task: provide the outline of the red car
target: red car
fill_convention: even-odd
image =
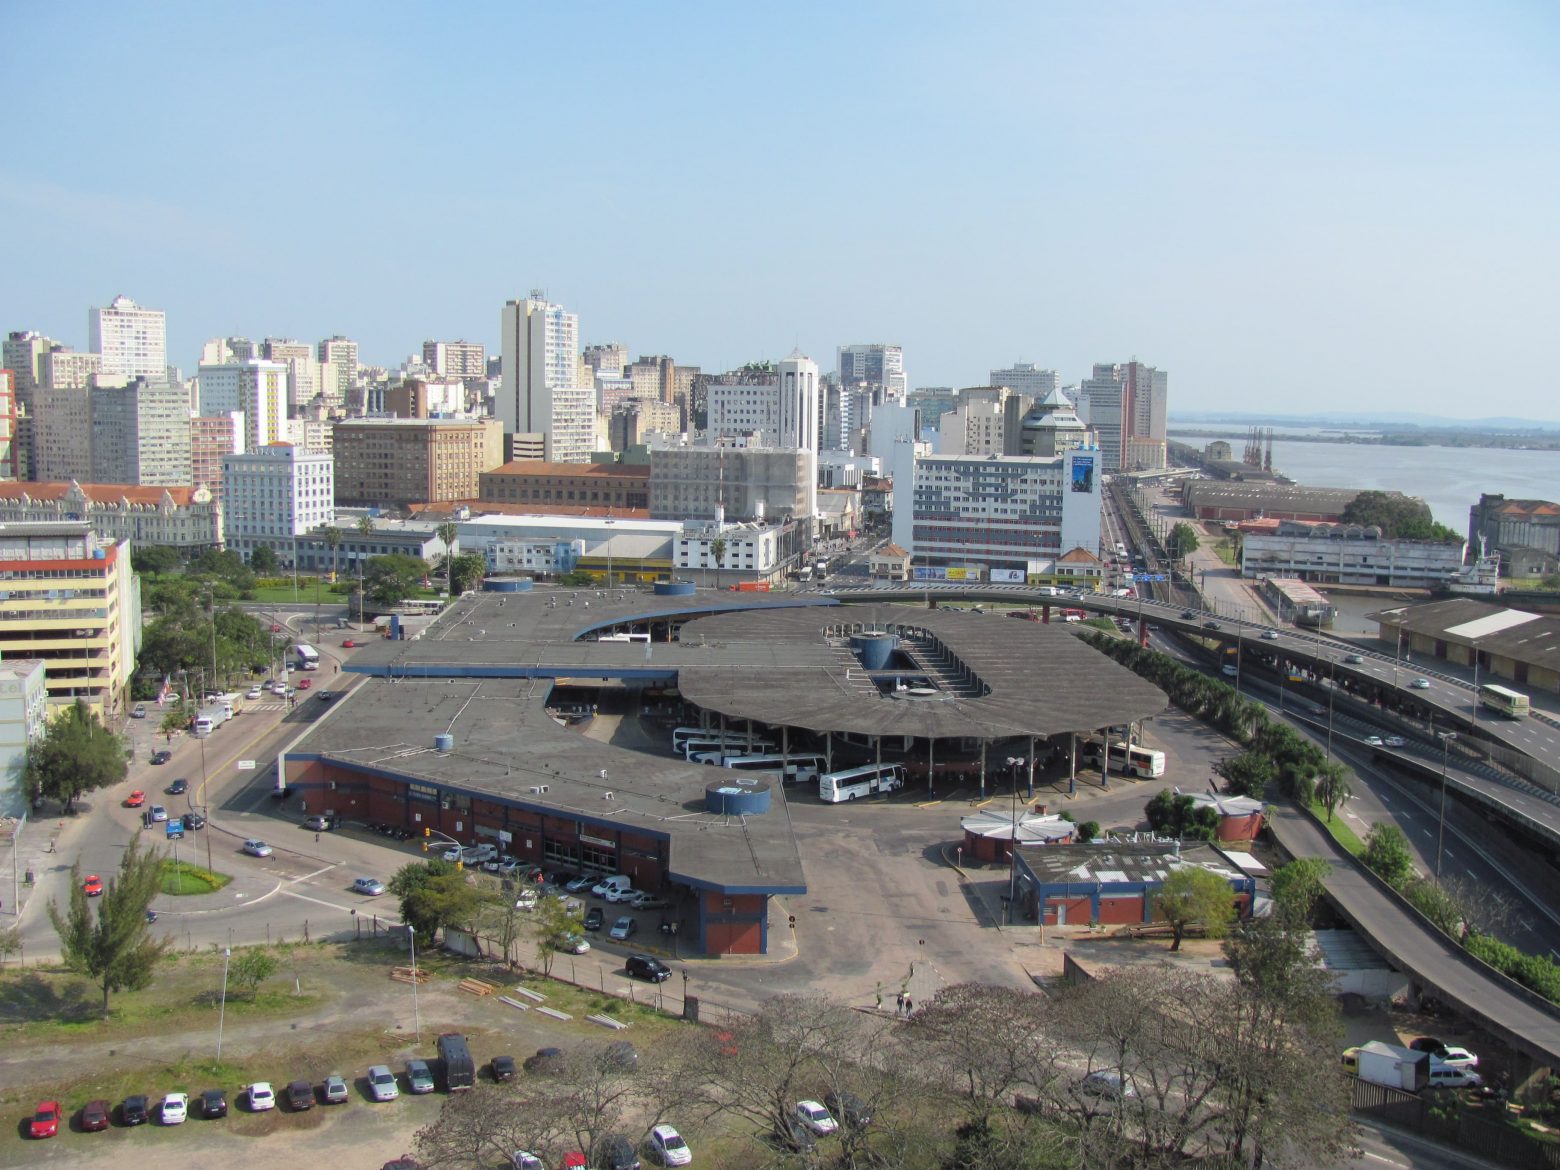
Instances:
[[[56,1101],[46,1101],[39,1104],[29,1124],[29,1134],[31,1138],[39,1139],[57,1136],[60,1117],[60,1104]]]
[[[104,886],[101,878],[97,875],[90,875],[83,881],[83,892],[88,897],[94,897],[101,896],[104,892]]]
[[[341,646],[344,648],[355,648],[356,644],[355,639],[347,638],[342,641]]]
[[[312,688],[312,679],[306,677],[299,680],[297,684],[297,689],[302,690],[306,690]]]
[[[144,790],[135,790],[126,798],[125,807],[140,807],[144,804],[145,798]]]

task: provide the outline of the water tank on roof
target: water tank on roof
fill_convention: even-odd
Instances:
[[[692,596],[695,592],[694,583],[690,581],[656,581],[653,587],[654,596]]]
[[[769,810],[772,798],[772,781],[761,775],[744,774],[722,768],[728,778],[706,785],[705,807],[707,812],[719,815],[761,815]]]
[[[867,670],[885,669],[898,645],[898,635],[881,631],[864,631],[853,635],[850,640],[852,649],[858,659]]]
[[[454,738],[452,734],[441,733],[435,736],[435,747],[438,752],[442,754],[448,754],[453,750]]]
[[[484,592],[507,593],[520,593],[532,591],[534,583],[531,578],[505,577],[501,578],[492,577],[483,579],[483,588]]]

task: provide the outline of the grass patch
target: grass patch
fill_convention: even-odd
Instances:
[[[162,864],[161,892],[175,896],[207,894],[218,891],[231,882],[231,876],[214,872],[186,862],[175,862],[171,859],[163,859]]]
[[[1329,821],[1324,807],[1318,802],[1313,800],[1308,807],[1321,827],[1330,834],[1339,845],[1355,857],[1362,857],[1365,850],[1364,841],[1335,813],[1333,819]]]
[[[1221,538],[1206,544],[1208,548],[1227,566],[1234,567],[1238,562],[1234,542],[1226,538]]]

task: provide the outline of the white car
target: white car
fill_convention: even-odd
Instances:
[[[398,1099],[399,1091],[395,1075],[387,1065],[375,1065],[368,1070],[367,1079],[370,1093],[374,1100],[380,1102]]]
[[[1261,635],[1261,639],[1271,641],[1280,639],[1277,631],[1272,629],[1266,629]]]
[[[1413,689],[1422,690],[1429,689],[1431,684],[1429,680],[1422,677],[1418,677],[1413,680],[1410,685]]]
[[[250,700],[255,700],[260,699],[263,693],[261,687],[257,686],[253,686],[248,689],[245,697]]]
[[[150,820],[159,823],[168,821],[168,815],[164,806],[158,805],[152,805],[150,811]]]
[[[535,1155],[523,1150],[514,1152],[511,1157],[511,1163],[513,1170],[545,1170],[545,1164]]]
[[[1364,737],[1364,745],[1376,747],[1385,746],[1385,742],[1383,738],[1375,735]]]
[[[188,1114],[188,1095],[181,1092],[174,1092],[166,1095],[162,1102],[160,1110],[160,1120],[163,1125],[175,1125],[184,1123]]]
[[[272,1085],[268,1082],[256,1082],[247,1087],[246,1095],[249,1110],[253,1112],[269,1111],[275,1108],[276,1100]]]
[[[1480,1074],[1468,1068],[1437,1063],[1432,1063],[1428,1076],[1428,1086],[1434,1088],[1455,1088],[1478,1087],[1484,1083]]]
[[[802,1125],[817,1136],[827,1136],[835,1133],[838,1128],[838,1123],[821,1103],[813,1100],[802,1100],[795,1105],[795,1115]]]
[[[672,1125],[656,1125],[651,1131],[649,1141],[652,1152],[663,1166],[687,1166],[692,1160],[692,1153],[686,1142]]]
[[[1439,1065],[1472,1069],[1477,1067],[1479,1063],[1479,1057],[1466,1048],[1458,1046],[1446,1046],[1437,1053],[1432,1053],[1431,1060],[1431,1067]]]
[[[458,845],[452,845],[445,849],[441,855],[441,859],[447,862],[459,862],[463,860],[463,848]]]
[[[1383,741],[1385,746],[1395,748],[1401,748],[1406,746],[1406,741],[1402,736],[1386,736]]]
[[[515,902],[515,909],[529,911],[535,909],[539,899],[538,892],[533,888],[528,888],[520,891]]]
[[[618,887],[614,886],[607,889],[603,896],[605,901],[609,903],[626,903],[632,901],[640,892],[630,887]]]
[[[285,697],[288,692],[286,684],[279,682],[272,684],[271,691],[276,696]]]

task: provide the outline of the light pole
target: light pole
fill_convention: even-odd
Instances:
[[[612,527],[614,523],[613,518],[607,518],[604,523],[608,530],[606,541],[608,561],[608,569],[606,585],[609,590],[612,586],[613,570]]]
[[[1326,748],[1326,756],[1328,763],[1332,761],[1331,752],[1334,692],[1336,687],[1335,668],[1329,663],[1327,725]]]
[[[411,978],[414,1002],[414,1015],[417,1039],[417,1043],[420,1044],[420,1007],[418,997],[418,987],[419,977],[417,969],[415,945],[415,928],[409,923],[407,928],[411,946],[411,961],[412,967]]]
[[[223,987],[219,1008],[219,1028],[216,1053],[216,1064],[220,1065],[223,1036],[223,1030],[225,1019],[225,1005],[228,977],[229,964],[231,955],[231,947],[226,947],[224,951],[224,964]]]
[[[1437,733],[1443,745],[1443,766],[1441,776],[1441,795],[1436,857],[1434,870],[1436,878],[1440,879],[1444,840],[1449,743],[1457,738],[1456,733],[1448,731]]]

